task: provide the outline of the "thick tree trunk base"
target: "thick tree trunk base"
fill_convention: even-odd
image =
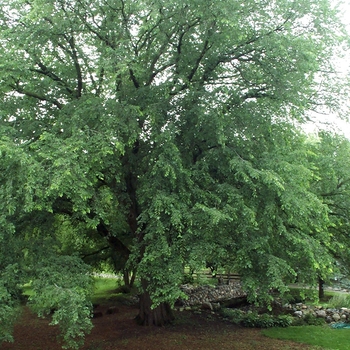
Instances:
[[[136,318],[136,322],[141,325],[146,326],[163,326],[170,323],[174,320],[174,316],[170,306],[168,303],[162,303],[154,309],[151,308],[152,304],[149,294],[146,292],[140,296],[139,314]]]

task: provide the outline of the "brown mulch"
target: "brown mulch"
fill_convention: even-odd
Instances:
[[[137,314],[137,308],[132,306],[118,305],[116,314],[105,314],[109,306],[100,306],[94,311],[101,312],[104,316],[93,319],[94,327],[91,334],[87,335],[83,350],[189,350],[210,350],[214,349],[229,350],[304,350],[313,348],[306,345],[286,341],[270,339],[262,335],[259,329],[240,328],[222,320],[209,312],[204,312],[200,315],[190,312],[179,312],[175,314],[177,318],[174,324],[169,326],[160,328],[154,327],[143,327],[136,324],[134,318]],[[57,327],[49,326],[49,319],[38,318],[25,306],[20,322],[16,325],[14,334],[16,342],[0,344],[2,350],[58,350],[62,347],[57,340],[59,332]]]

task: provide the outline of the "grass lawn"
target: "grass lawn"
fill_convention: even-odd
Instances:
[[[350,350],[350,329],[333,329],[326,325],[324,326],[304,326],[298,327],[278,328],[274,328],[263,330],[262,333],[266,336],[276,339],[287,340],[318,346],[322,349],[331,350]]]
[[[120,280],[115,278],[111,278],[93,277],[94,281],[94,287],[92,299],[92,303],[97,303],[101,301],[107,300],[112,297],[118,294],[113,293],[120,285]],[[31,287],[31,283],[27,283],[22,287],[23,291],[23,294],[29,297],[34,293]]]
[[[108,300],[110,297],[114,296],[113,291],[116,291],[117,289],[120,285],[120,281],[114,278],[106,278],[94,277],[94,291],[92,299],[93,304],[94,303],[98,303],[104,300]]]

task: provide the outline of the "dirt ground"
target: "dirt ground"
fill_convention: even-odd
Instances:
[[[241,328],[221,320],[215,315],[208,313],[197,314],[190,312],[179,312],[175,314],[176,320],[173,325],[161,328],[151,327],[142,327],[136,324],[134,320],[138,310],[135,306],[117,305],[117,312],[113,314],[106,314],[108,305],[100,306],[94,311],[101,312],[104,316],[93,319],[94,327],[91,333],[87,335],[83,350],[190,350],[211,350],[215,349],[226,350],[304,350],[312,349],[308,345],[270,339],[262,335],[259,329]],[[24,308],[23,314],[20,321],[15,328],[15,342],[0,344],[1,350],[57,350],[62,348],[57,339],[59,333],[57,327],[49,326],[49,320],[38,318],[30,312],[29,308]]]

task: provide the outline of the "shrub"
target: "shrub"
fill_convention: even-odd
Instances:
[[[330,308],[339,309],[343,307],[350,308],[350,295],[344,294],[336,294],[329,300],[328,305]]]
[[[115,293],[129,294],[131,292],[131,288],[129,286],[125,285],[122,285],[118,287],[115,291]]]
[[[184,284],[193,284],[194,282],[194,278],[192,274],[188,273],[187,273],[183,275],[181,283]]]
[[[293,326],[303,326],[310,325],[319,326],[324,324],[325,322],[326,321],[322,318],[319,318],[310,313],[308,314],[306,314],[305,317],[301,318],[295,318],[292,323]]]
[[[302,303],[308,301],[314,302],[318,299],[316,291],[307,289],[291,288],[288,293],[286,293],[283,297],[283,303],[292,303],[290,304]]]
[[[287,327],[291,325],[293,320],[293,317],[289,315],[284,315],[274,316],[266,313],[261,315],[255,312],[245,313],[239,310],[226,309],[222,309],[222,315],[228,318],[231,322],[235,324],[239,324],[245,327],[256,328],[284,327]]]
[[[235,324],[240,324],[245,314],[245,313],[240,310],[237,309],[223,308],[221,310],[221,315],[226,318],[230,320],[230,322],[234,323]]]
[[[283,327],[287,327],[291,325],[292,323],[293,318],[291,316],[287,315],[283,315],[275,316],[267,314],[257,315],[259,314],[252,312],[254,313],[249,313],[244,316],[241,322],[241,325],[245,327],[256,328],[260,328]]]

